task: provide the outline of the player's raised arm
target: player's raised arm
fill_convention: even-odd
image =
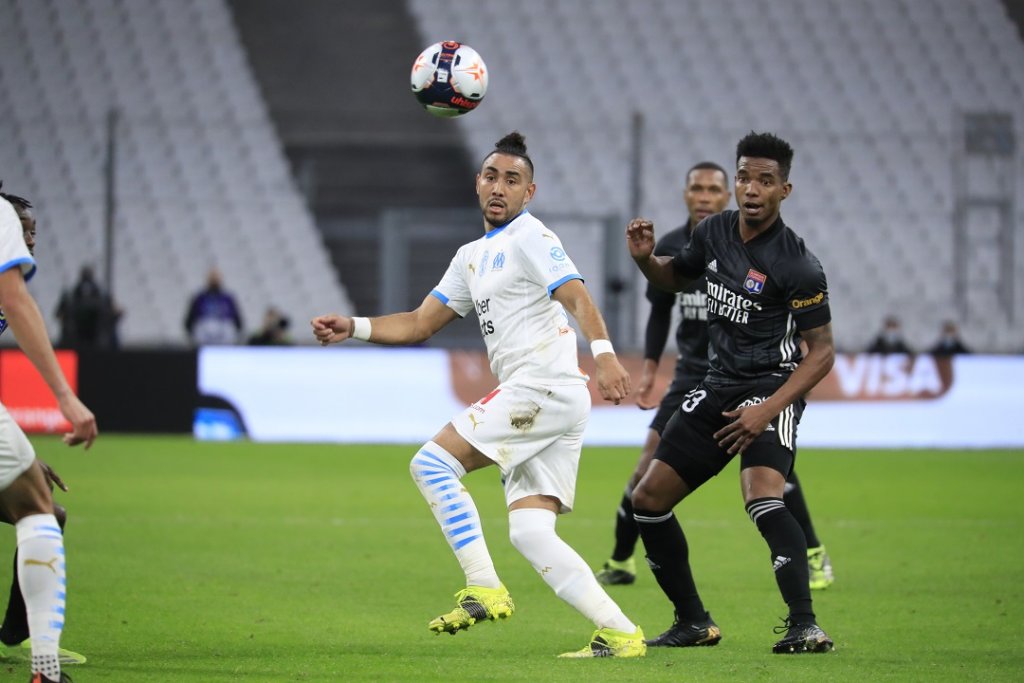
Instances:
[[[673,258],[668,256],[657,256],[653,255],[655,244],[654,223],[646,219],[635,218],[627,225],[626,234],[628,248],[631,256],[645,277],[652,285],[666,291],[677,292],[683,289],[693,279],[684,277],[676,271],[673,265]]]
[[[574,279],[566,282],[553,291],[552,298],[560,303],[574,318],[591,346],[597,368],[597,378],[599,390],[603,398],[617,404],[629,395],[631,388],[631,381],[628,373],[619,362],[615,354],[602,316],[589,294],[582,280]]]
[[[390,345],[408,345],[420,343],[430,338],[446,325],[458,317],[455,312],[432,295],[428,295],[417,309],[413,311],[370,318],[341,316],[334,313],[316,317],[311,320],[314,335],[319,343],[324,346],[354,338],[379,344]]]

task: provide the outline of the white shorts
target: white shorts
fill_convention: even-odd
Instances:
[[[458,433],[484,455],[495,462],[502,471],[507,504],[531,495],[555,496],[560,501],[562,513],[572,510],[583,435],[591,407],[590,391],[585,384],[553,385],[511,383],[502,385],[451,420]]]
[[[0,491],[8,488],[16,478],[30,468],[35,459],[34,449],[21,429],[10,415],[6,408],[0,404]]]

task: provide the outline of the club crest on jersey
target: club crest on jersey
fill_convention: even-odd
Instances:
[[[494,257],[490,267],[492,271],[497,271],[502,270],[505,263],[505,256],[503,251],[499,251]]]
[[[751,268],[748,271],[743,284],[745,290],[752,294],[760,294],[763,290],[766,279],[766,275]]]

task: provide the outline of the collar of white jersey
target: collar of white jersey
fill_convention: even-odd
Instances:
[[[484,236],[485,239],[489,239],[501,232],[522,216],[529,215],[528,209],[523,209],[521,212],[503,224],[486,233]]]

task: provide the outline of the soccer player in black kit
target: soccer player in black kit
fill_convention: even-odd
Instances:
[[[684,398],[708,373],[707,295],[706,280],[702,275],[676,294],[648,285],[646,296],[651,305],[645,332],[645,348],[642,374],[637,391],[637,406],[645,410],[657,408],[635,469],[626,487],[617,511],[614,530],[615,544],[611,556],[596,574],[598,580],[605,585],[630,585],[637,579],[634,552],[639,533],[634,519],[631,501],[632,491],[647,469],[669,418],[677,411]],[[702,220],[725,209],[730,198],[728,173],[716,163],[704,160],[687,170],[683,196],[689,215],[687,223],[663,235],[654,247],[654,255],[672,257],[686,247],[697,224]],[[813,589],[824,589],[834,581],[831,562],[814,529],[795,469],[787,480],[784,501],[799,522],[808,540],[809,585]],[[680,318],[676,333],[678,356],[673,381],[659,403],[650,400],[658,365],[668,337],[673,310],[678,303]]]
[[[789,144],[772,134],[751,132],[738,143],[735,191],[739,211],[726,211],[703,220],[695,229],[688,246],[674,257],[654,256],[654,226],[649,220],[633,219],[626,230],[629,252],[650,283],[668,291],[679,291],[703,274],[707,276],[709,349],[709,374],[687,395],[666,426],[652,462],[631,496],[634,513],[653,573],[675,608],[675,622],[665,633],[647,642],[652,646],[710,645],[719,641],[721,632],[699,598],[689,563],[687,540],[672,510],[677,504],[724,468],[737,453],[741,458],[740,480],[746,510],[769,546],[776,581],[790,612],[782,629],[786,635],[772,647],[775,653],[827,652],[834,643],[816,623],[808,582],[807,542],[802,529],[783,502],[785,482],[794,464],[796,430],[804,405],[803,396],[829,372],[835,359],[825,274],[818,260],[780,217],[780,204],[793,190],[788,178],[794,152]],[[806,357],[801,353],[801,340],[807,345]]]

